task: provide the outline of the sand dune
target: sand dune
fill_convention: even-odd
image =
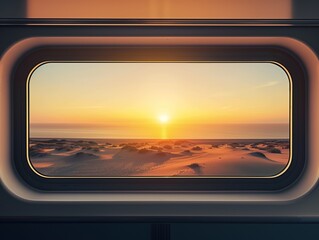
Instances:
[[[102,176],[180,176],[234,176],[238,177],[261,176],[269,176],[276,175],[285,168],[289,158],[289,144],[288,140],[109,140],[101,140],[55,139],[32,139],[30,143],[30,159],[35,169],[43,174],[51,176]]]

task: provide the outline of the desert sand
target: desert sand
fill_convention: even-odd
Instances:
[[[92,139],[30,139],[29,158],[35,170],[46,176],[90,177],[115,177],[144,176],[183,177],[187,176],[218,177],[258,177],[273,176],[283,171],[289,162],[289,143],[288,139],[278,140],[253,140],[249,139],[237,140],[148,140]]]

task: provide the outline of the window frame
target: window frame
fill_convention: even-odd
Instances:
[[[251,190],[256,191],[274,191],[283,189],[296,181],[301,174],[306,163],[305,147],[306,131],[306,100],[307,84],[305,70],[300,60],[291,52],[281,47],[268,45],[260,46],[232,46],[226,45],[222,46],[170,45],[163,46],[159,45],[149,46],[142,45],[136,46],[66,46],[61,45],[57,46],[52,45],[34,48],[22,55],[16,65],[16,70],[12,77],[12,91],[11,98],[13,106],[12,111],[13,126],[11,130],[13,138],[13,144],[14,148],[12,152],[15,167],[18,173],[29,185],[42,190],[76,191],[80,190],[89,191],[99,190],[112,191],[218,191],[222,190],[233,191]],[[150,61],[184,61],[199,62],[203,61],[228,62],[273,62],[284,68],[291,76],[292,82],[290,92],[292,102],[290,123],[291,127],[290,145],[299,147],[291,147],[291,163],[288,169],[282,174],[274,178],[242,177],[186,178],[169,178],[157,177],[147,178],[143,177],[139,178],[85,177],[44,177],[37,174],[31,169],[27,159],[28,145],[28,133],[27,108],[26,93],[28,89],[28,78],[34,69],[45,62],[52,61],[123,61],[127,62]]]

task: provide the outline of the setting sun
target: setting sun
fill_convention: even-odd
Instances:
[[[169,119],[170,119],[168,115],[167,114],[163,114],[159,116],[159,119],[160,123],[164,124],[167,123],[168,123]]]

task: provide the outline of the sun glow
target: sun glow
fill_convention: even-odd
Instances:
[[[169,122],[170,118],[167,114],[161,114],[158,118],[159,122],[163,124],[165,124]]]

